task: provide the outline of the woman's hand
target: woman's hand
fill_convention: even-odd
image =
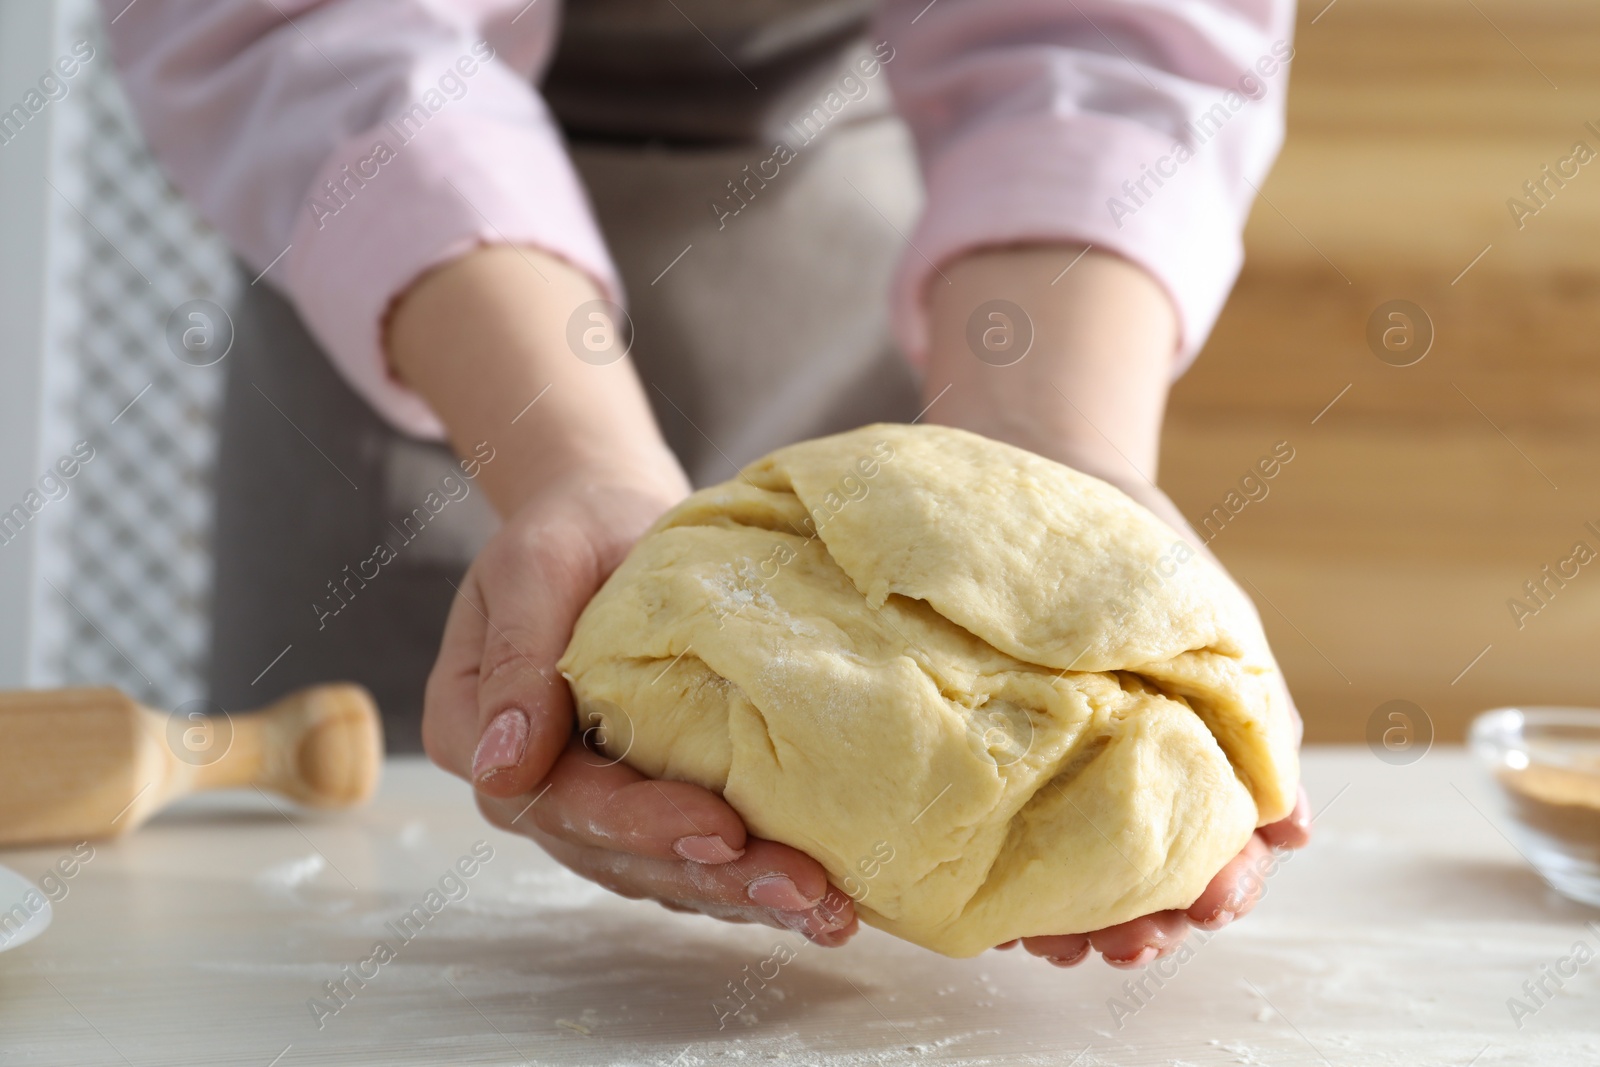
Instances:
[[[1298,849],[1308,843],[1310,817],[1306,794],[1302,786],[1294,811],[1285,819],[1258,829],[1246,847],[1217,874],[1197,900],[1186,909],[1159,912],[1089,933],[1028,937],[1020,940],[1027,951],[1060,966],[1073,966],[1087,957],[1092,947],[1115,967],[1134,968],[1176,951],[1186,938],[1190,924],[1209,931],[1222,927],[1251,911],[1264,892],[1266,879],[1275,873],[1279,849]],[[1013,941],[996,947],[1007,950],[1018,943]]]
[[[462,453],[487,440],[497,454],[479,476],[506,522],[479,555],[460,584],[424,700],[423,739],[432,760],[473,784],[480,809],[493,824],[535,840],[568,868],[626,897],[654,899],[668,908],[797,930],[821,945],[843,944],[858,927],[850,898],[829,886],[822,866],[793,848],[749,836],[740,817],[718,795],[688,783],[652,780],[588,748],[576,730],[568,687],[556,668],[580,611],[651,523],[688,493],[687,479],[661,440],[636,376],[625,358],[598,366],[567,349],[566,325],[574,310],[600,296],[589,279],[562,262],[532,249],[486,248],[465,256],[416,283],[400,301],[389,325],[389,349],[396,372],[429,401]]]
[[[1070,966],[1086,958],[1091,947],[1115,967],[1135,968],[1176,951],[1186,938],[1190,924],[1209,931],[1217,930],[1252,910],[1265,891],[1266,879],[1276,871],[1278,850],[1303,848],[1309,841],[1311,816],[1307,794],[1301,785],[1294,810],[1282,820],[1260,828],[1241,853],[1215,875],[1204,892],[1186,909],[1160,912],[1090,933],[1025,938],[1021,941],[1027,951],[1062,966]],[[1217,562],[1167,496],[1148,482],[1131,481],[1113,471],[1086,471],[1113,483],[1193,542],[1206,557]],[[1280,673],[1275,681],[1293,719],[1299,736],[1301,719]]]
[[[438,660],[426,688],[423,743],[434,762],[474,783],[480,809],[495,826],[531,837],[567,867],[626,897],[654,899],[670,908],[797,930],[822,945],[843,944],[857,925],[849,899],[829,886],[822,866],[794,848],[749,836],[738,814],[715,793],[685,782],[652,780],[588,747],[576,732],[568,685],[555,669],[580,611],[640,535],[680,494],[671,487],[643,484],[603,472],[575,471],[530,501],[497,534],[469,569],[451,611]]]
[[[1027,449],[1112,483],[1155,513],[1210,560],[1217,561],[1171,501],[1155,484],[1161,427],[1178,337],[1178,322],[1166,294],[1145,271],[1120,257],[1072,246],[1033,246],[979,251],[951,264],[928,288],[931,348],[926,382],[927,420],[968,429]],[[1302,786],[1294,811],[1281,821],[1260,828],[1241,853],[1216,874],[1202,895],[1186,909],[1160,912],[1097,931],[1023,938],[1026,950],[1065,967],[1082,961],[1094,948],[1115,966],[1137,967],[1179,948],[1192,924],[1213,931],[1252,910],[1276,864],[1275,850],[1302,848],[1310,838],[1310,808]],[[1032,347],[1015,363],[1008,352],[975,351],[971,343],[991,324],[1000,328],[996,341],[1031,335]],[[1001,320],[989,320],[984,305],[999,299],[1013,305]],[[1300,717],[1285,687],[1281,693],[1299,729]],[[977,330],[969,329],[975,315],[983,320]]]

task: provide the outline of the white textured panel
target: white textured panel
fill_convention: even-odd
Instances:
[[[60,50],[87,39],[97,50],[56,108],[52,157],[51,262],[45,432],[41,455],[49,461],[87,440],[96,456],[70,484],[69,495],[40,512],[39,619],[31,681],[35,684],[111,683],[156,706],[172,706],[202,695],[208,640],[210,491],[216,452],[215,426],[227,363],[199,369],[177,359],[166,345],[166,322],[173,308],[192,298],[226,304],[241,280],[224,246],[190,211],[152,163],[119,86],[96,8],[89,0],[71,0],[62,7]]]

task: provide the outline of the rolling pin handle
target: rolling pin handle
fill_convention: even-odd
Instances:
[[[309,806],[328,808],[350,807],[370,799],[377,786],[383,760],[383,740],[380,715],[371,695],[360,686],[348,683],[320,685],[291,694],[262,712],[265,729],[277,735],[269,747],[268,780],[261,783]]]
[[[257,713],[210,717],[203,727],[212,742],[226,746],[220,756],[197,767],[187,790],[260,786],[308,806],[324,808],[349,807],[367,801],[376,789],[383,759],[383,741],[380,716],[371,695],[359,685],[342,683],[321,685],[294,692]]]

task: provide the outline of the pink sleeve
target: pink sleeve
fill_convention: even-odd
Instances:
[[[558,10],[554,0],[229,0],[163,0],[130,6],[123,0],[104,0],[115,54],[154,154],[173,180],[252,268],[292,299],[305,322],[351,385],[396,427],[420,436],[441,437],[442,426],[423,400],[391,377],[381,345],[380,326],[392,302],[419,274],[483,243],[516,243],[542,247],[591,274],[611,299],[620,299],[620,284],[553,121],[531,82],[548,59]]]
[[[924,361],[928,342],[923,302],[927,286],[941,284],[935,267],[982,246],[1049,241],[1078,242],[1115,252],[1144,267],[1166,287],[1181,320],[1177,370],[1187,366],[1208,335],[1242,265],[1242,230],[1256,191],[1281,146],[1288,59],[1292,58],[1293,0],[935,0],[885,0],[878,31],[896,50],[887,67],[897,105],[915,134],[928,201],[896,278],[893,300],[897,335],[912,361]]]

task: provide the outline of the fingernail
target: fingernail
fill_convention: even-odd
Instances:
[[[1134,958],[1118,959],[1107,956],[1105,961],[1112,966],[1124,969],[1130,969],[1140,967],[1154,959],[1158,954],[1159,950],[1154,946],[1145,945]]]
[[[475,751],[472,770],[473,780],[478,781],[520,764],[526,749],[529,731],[529,721],[527,715],[519,709],[508,709],[498,714],[485,730]]]
[[[784,911],[802,911],[812,908],[821,901],[806,898],[791,879],[784,875],[770,874],[753,880],[747,887],[748,897],[758,905]]]
[[[1308,833],[1312,824],[1312,813],[1310,809],[1309,796],[1303,784],[1298,788],[1298,801],[1292,813],[1295,825]]]
[[[849,927],[852,919],[844,914],[844,908],[849,902],[849,898],[830,889],[822,901],[803,911],[775,910],[772,915],[778,923],[820,944],[829,945],[841,943],[833,937]]]
[[[1044,957],[1051,963],[1060,967],[1071,967],[1083,961],[1089,953],[1092,946],[1087,942],[1075,953],[1066,957],[1048,956]]]
[[[839,920],[837,916],[824,918],[814,909],[810,912],[798,913],[785,911],[772,913],[779,924],[802,935],[812,942],[824,947],[836,947],[849,938],[843,933],[850,924]]]
[[[705,864],[720,864],[729,862],[743,856],[743,849],[734,849],[718,835],[702,835],[679,838],[672,846],[674,852],[689,861]]]
[[[1234,911],[1224,908],[1219,908],[1210,918],[1198,925],[1203,929],[1210,930],[1217,930],[1231,923],[1235,917]]]
[[[812,908],[810,914],[815,929],[820,932],[830,932],[840,930],[846,927],[849,921],[845,916],[845,909],[851,900],[846,895],[830,887],[823,899]]]
[[[995,946],[994,947],[998,950],[1004,951],[1015,948],[1019,943],[1019,939],[1014,939]]]
[[[840,931],[826,931],[819,933],[808,933],[804,934],[811,943],[823,948],[836,948],[848,943],[849,935],[844,934]]]

